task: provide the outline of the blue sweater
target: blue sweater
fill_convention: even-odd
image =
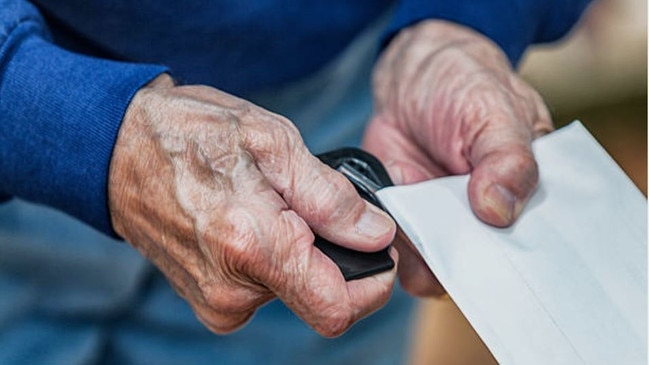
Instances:
[[[105,233],[112,234],[107,202],[107,173],[113,146],[124,113],[134,93],[154,77],[169,69],[180,82],[207,84],[241,96],[287,83],[316,71],[337,55],[359,31],[392,6],[391,0],[306,0],[302,1],[256,0],[185,1],[75,0],[0,0],[0,200],[15,196],[54,207],[82,220]],[[401,0],[384,35],[384,43],[401,29],[423,19],[436,18],[454,21],[471,27],[488,36],[501,46],[514,66],[530,43],[554,41],[569,31],[589,0]]]

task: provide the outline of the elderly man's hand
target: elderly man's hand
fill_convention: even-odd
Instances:
[[[345,282],[337,266],[313,245],[314,232],[345,247],[363,251],[375,251],[386,247],[393,239],[396,229],[394,222],[383,212],[361,199],[348,181],[309,153],[296,129],[288,120],[228,94],[203,86],[174,86],[169,76],[163,75],[135,95],[122,124],[111,163],[109,189],[110,209],[115,230],[161,269],[179,294],[189,302],[197,316],[208,328],[217,333],[227,333],[243,325],[259,306],[275,297],[279,298],[307,323],[324,336],[338,336],[356,321],[381,307],[389,298],[396,274],[395,270],[360,280]]]
[[[433,20],[417,24],[399,33],[383,53],[374,71],[375,113],[366,132],[363,146],[382,160],[396,184],[407,184],[447,175],[471,173],[468,194],[472,209],[481,220],[496,226],[508,226],[516,219],[537,184],[538,172],[530,144],[534,138],[552,130],[552,123],[548,111],[539,95],[516,75],[502,51],[492,42],[468,28],[446,22]],[[400,254],[399,277],[406,290],[417,295],[442,294],[443,289],[409,242],[401,237],[395,244]]]

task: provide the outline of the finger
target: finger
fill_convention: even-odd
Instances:
[[[290,243],[277,250],[277,255],[273,261],[280,266],[268,274],[268,285],[284,303],[309,325],[322,335],[328,337],[338,336],[348,329],[353,323],[375,311],[385,304],[389,298],[396,275],[396,269],[366,278],[349,282],[345,281],[338,267],[325,255],[313,245],[313,236],[308,226],[296,213],[289,210],[281,212],[274,234],[277,239],[287,239]],[[398,262],[397,252],[391,252],[393,259]]]
[[[420,166],[414,163],[400,160],[390,160],[384,165],[392,181],[396,185],[406,185],[428,180],[432,178],[431,174]]]
[[[519,78],[513,78],[511,84],[517,97],[504,104],[510,106],[509,112],[504,111],[499,114],[492,114],[491,120],[483,121],[483,126],[475,136],[470,150],[469,157],[473,170],[469,184],[469,197],[473,210],[479,218],[490,224],[503,227],[511,225],[518,217],[534,191],[538,182],[538,168],[531,147],[532,139],[550,132],[553,128],[550,114],[541,97]],[[511,113],[516,109],[518,113]]]
[[[253,170],[246,181],[242,182],[245,191],[255,191],[255,199],[251,199],[249,194],[235,192],[230,197],[229,209],[218,215],[209,215],[212,221],[198,224],[205,234],[201,245],[212,267],[217,269],[213,276],[203,277],[199,284],[209,311],[198,305],[194,306],[200,314],[199,318],[214,331],[225,332],[238,328],[267,297],[258,294],[267,288],[284,302],[303,320],[325,336],[337,336],[357,320],[377,309],[388,300],[397,270],[358,281],[351,286],[345,281],[338,266],[313,245],[314,235],[311,229],[299,215],[291,209],[263,177],[259,170],[256,175]]]
[[[282,123],[269,136],[267,131],[250,136],[247,147],[253,156],[258,166],[275,190],[279,192],[290,208],[299,214],[314,231],[326,239],[349,248],[362,251],[377,251],[387,246],[392,240],[397,226],[387,214],[362,199],[348,180],[313,156],[304,145],[296,129],[286,120],[282,118]],[[265,133],[264,137],[257,137]]]
[[[218,334],[225,334],[230,333],[242,327],[252,316],[258,307],[274,298],[274,294],[263,287],[250,285],[234,285],[230,282],[220,279],[215,275],[209,275],[209,268],[196,276],[196,267],[184,268],[173,255],[156,248],[157,254],[149,252],[150,258],[163,273],[176,292],[188,302],[198,319],[211,331]],[[205,269],[205,265],[200,265]]]
[[[309,154],[305,154],[301,166],[294,169],[293,181],[294,191],[287,200],[288,204],[322,237],[346,247],[361,251],[377,251],[387,246],[393,239],[396,229],[396,225],[386,213],[361,198],[351,183],[344,177]]]
[[[366,150],[371,153],[381,161],[385,167],[393,183],[397,185],[410,184],[431,179],[438,176],[446,175],[447,173],[434,164],[428,155],[418,147],[416,143],[406,137],[403,132],[385,118],[379,115],[375,115],[365,131],[362,147]]]
[[[470,158],[473,169],[469,183],[469,200],[474,211],[479,218],[487,223],[502,227],[512,224],[518,216],[535,189],[538,181],[538,168],[531,149],[531,143],[533,136],[533,132],[531,128],[520,126],[516,127],[508,123],[493,123],[483,129],[474,142]]]
[[[350,303],[354,306],[357,312],[355,321],[363,318],[369,315],[384,306],[390,298],[396,277],[400,258],[398,251],[392,246],[388,252],[395,263],[395,267],[389,271],[373,275],[360,280],[354,280],[347,282],[348,291],[350,299]]]
[[[274,295],[269,295],[259,296],[258,300],[249,303],[249,305],[241,307],[240,306],[234,307],[237,303],[233,300],[232,310],[227,310],[227,307],[218,306],[220,307],[213,306],[214,302],[188,301],[198,320],[211,331],[217,334],[226,334],[231,333],[243,327],[252,317],[256,311],[256,309],[274,298]],[[225,296],[222,291],[219,295],[222,297]]]
[[[240,311],[233,313],[223,313],[215,310],[214,308],[194,302],[189,302],[190,305],[197,319],[207,328],[212,332],[216,334],[229,334],[243,327],[252,317],[255,311],[255,310]]]
[[[393,244],[399,252],[400,259],[398,273],[401,285],[406,291],[412,295],[420,297],[439,296],[444,294],[445,290],[416,249],[400,229]]]

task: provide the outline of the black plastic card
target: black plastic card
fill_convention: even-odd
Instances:
[[[378,207],[384,209],[374,194],[377,189],[393,185],[384,167],[374,156],[362,150],[355,148],[344,148],[316,156],[325,163],[340,172],[352,182],[361,197]],[[348,249],[330,242],[316,235],[315,245],[336,263],[347,281],[359,279],[392,269],[395,264],[389,254],[390,246],[378,252],[362,252]]]

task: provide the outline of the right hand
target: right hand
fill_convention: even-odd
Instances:
[[[522,80],[511,66],[502,50],[492,41],[475,31],[462,25],[440,20],[426,20],[413,25],[401,31],[382,53],[374,69],[373,84],[375,110],[364,136],[363,147],[385,163],[387,169],[396,184],[410,184],[449,175],[470,174],[467,197],[476,216],[487,224],[499,227],[507,227],[513,223],[535,190],[538,180],[538,170],[531,146],[533,139],[551,131],[553,127],[549,113],[540,95]],[[418,296],[441,295],[444,290],[415,247],[401,233],[394,246],[399,250],[401,261],[399,275],[402,286],[410,293]]]
[[[313,245],[314,232],[337,244],[360,251],[377,251],[387,246],[395,236],[396,225],[385,213],[361,199],[347,180],[309,153],[295,127],[286,119],[238,98],[206,86],[175,86],[168,75],[162,75],[135,94],[124,118],[112,157],[109,181],[109,198],[112,221],[116,232],[133,245],[163,272],[178,293],[188,301],[198,318],[214,333],[228,333],[242,326],[261,304],[277,297],[320,334],[328,337],[340,335],[356,321],[381,307],[388,300],[395,279],[396,269],[363,279],[346,282],[336,265]],[[395,250],[391,250],[392,259],[397,259]]]

